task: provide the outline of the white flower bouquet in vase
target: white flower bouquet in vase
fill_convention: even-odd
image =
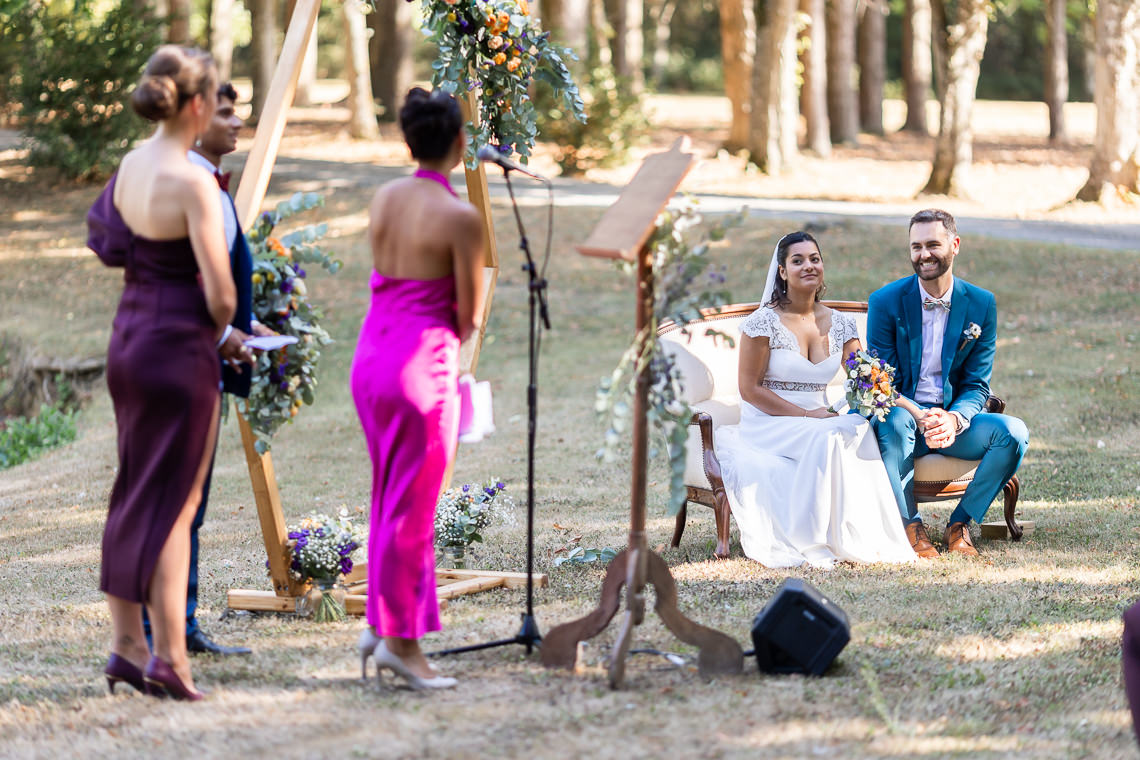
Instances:
[[[483,484],[467,484],[447,490],[438,500],[435,518],[435,545],[455,568],[464,568],[466,564],[466,549],[473,543],[483,541],[483,531],[492,524],[498,523],[513,524],[515,518],[513,510],[514,504],[513,499],[504,493],[507,486],[500,480],[493,478]]]

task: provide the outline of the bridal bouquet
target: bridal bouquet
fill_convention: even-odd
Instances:
[[[875,417],[881,422],[885,419],[891,407],[896,405],[899,395],[894,386],[894,368],[884,362],[874,354],[859,350],[851,353],[843,364],[847,377],[844,385],[847,401],[850,407],[866,418]]]
[[[320,592],[320,598],[312,601],[314,621],[319,622],[343,620],[346,614],[343,604],[343,594],[332,593],[340,576],[351,572],[353,567],[352,555],[361,546],[361,539],[348,516],[347,510],[343,510],[336,518],[314,513],[287,529],[291,556],[290,570],[296,579],[313,581],[312,595]]]

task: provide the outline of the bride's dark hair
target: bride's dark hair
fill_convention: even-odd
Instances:
[[[790,247],[795,244],[803,242],[810,242],[814,244],[823,259],[822,250],[815,238],[809,233],[805,231],[796,231],[783,236],[777,244],[777,250],[776,254],[778,266],[782,267],[786,266],[786,261]],[[771,298],[766,305],[772,307],[782,307],[787,305],[790,301],[787,294],[787,281],[777,271],[775,284]],[[827,288],[826,283],[822,282],[815,292],[815,301],[820,301]]]

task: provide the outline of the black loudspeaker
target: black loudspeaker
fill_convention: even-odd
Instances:
[[[818,590],[800,579],[787,578],[777,591],[775,595],[757,615],[752,626],[752,638],[759,667],[762,672],[781,674],[794,673],[822,675],[851,638],[847,615]]]

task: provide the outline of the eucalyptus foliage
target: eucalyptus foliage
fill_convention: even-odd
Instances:
[[[238,399],[238,408],[246,417],[256,437],[255,447],[261,454],[269,450],[271,438],[282,424],[292,421],[303,405],[313,405],[318,382],[317,368],[323,347],[333,342],[320,323],[322,312],[308,300],[305,265],[319,265],[334,275],[342,265],[319,246],[318,242],[327,232],[327,224],[306,225],[278,238],[272,236],[275,226],[286,218],[324,204],[318,193],[296,193],[273,210],[262,213],[247,237],[253,256],[253,309],[255,318],[280,334],[298,337],[298,342],[280,349],[259,353],[255,367],[249,399]]]
[[[684,475],[687,428],[693,412],[683,399],[684,379],[672,356],[666,353],[657,336],[658,326],[668,320],[680,325],[683,333],[688,335],[687,324],[731,302],[723,266],[716,266],[710,259],[711,243],[723,240],[728,229],[742,223],[744,210],[705,228],[693,202],[687,202],[681,209],[667,209],[659,218],[649,244],[652,254],[654,284],[654,304],[649,324],[637,334],[610,376],[601,380],[596,396],[595,409],[606,425],[604,443],[597,453],[599,459],[610,462],[615,460],[618,446],[632,422],[632,410],[639,372],[648,367],[650,381],[647,417],[650,433],[660,435],[667,443],[670,471],[669,513],[674,515],[685,501]],[[731,336],[708,327],[705,333],[733,343]],[[631,273],[636,265],[626,262],[621,265]],[[649,451],[650,459],[658,455],[656,449]]]

